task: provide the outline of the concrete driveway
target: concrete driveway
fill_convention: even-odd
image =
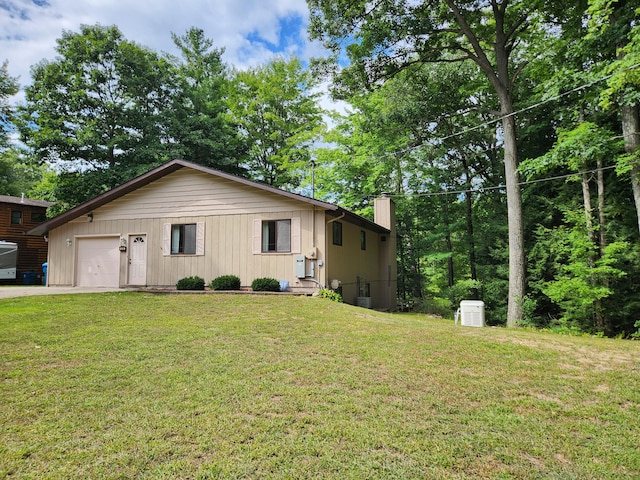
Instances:
[[[102,288],[74,287],[56,287],[34,286],[0,286],[0,299],[40,295],[68,294],[87,293],[97,293],[121,291],[125,291],[125,289],[113,288],[106,287]]]

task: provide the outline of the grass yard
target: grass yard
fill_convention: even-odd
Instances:
[[[384,314],[310,297],[219,295],[160,295],[120,292],[96,294],[47,296],[0,300],[0,478],[60,479],[93,478],[279,478],[367,479],[371,478],[472,479],[640,479],[640,342],[570,337],[521,330],[464,328],[447,321],[406,314]]]

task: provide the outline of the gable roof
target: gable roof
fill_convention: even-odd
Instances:
[[[54,204],[54,202],[45,201],[43,200],[29,199],[25,197],[10,196],[4,195],[0,195],[0,203],[4,203],[11,204],[28,206],[41,207],[46,208]]]
[[[28,231],[26,235],[43,235],[56,228],[80,216],[85,215],[98,208],[112,201],[138,189],[182,168],[188,168],[228,180],[276,194],[321,208],[335,216],[341,216],[355,224],[379,233],[389,233],[389,230],[356,214],[335,205],[290,192],[221,171],[182,160],[177,159],[168,162],[156,168],[75,207],[47,221]]]

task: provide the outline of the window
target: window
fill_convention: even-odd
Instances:
[[[253,218],[252,252],[256,255],[267,253],[300,253],[301,249],[301,221],[300,217],[291,217],[290,219],[272,220],[265,220],[258,218]]]
[[[291,220],[276,220],[274,221],[262,221],[262,252],[291,252]]]
[[[196,224],[179,224],[171,226],[171,254],[195,254],[196,250]]]
[[[46,219],[46,214],[43,212],[31,212],[31,221],[35,223],[40,223],[45,221]]]
[[[361,230],[360,235],[360,242],[361,250],[366,250],[366,232],[363,230]]]
[[[14,225],[18,225],[22,224],[22,212],[20,211],[12,210],[11,213],[11,224]]]
[[[335,245],[339,245],[341,246],[343,241],[342,236],[342,224],[343,223],[335,221],[337,222],[333,222],[333,244]]]
[[[163,255],[204,255],[204,232],[205,230],[203,222],[188,224],[164,224],[164,232]]]

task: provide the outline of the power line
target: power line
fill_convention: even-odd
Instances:
[[[415,193],[397,194],[389,194],[387,195],[393,198],[416,197],[426,197],[446,195],[457,195],[469,193],[482,193],[488,191],[506,189],[506,185],[500,185],[496,186],[482,187],[459,190],[450,190],[438,192]],[[549,177],[527,181],[517,182],[520,186],[525,185],[539,183],[572,177],[591,173],[592,174],[597,172],[616,168],[615,164],[598,169],[594,169]]]
[[[496,124],[504,119],[539,107],[551,102],[592,86],[603,81],[607,80],[616,74],[612,73],[564,92],[518,110],[508,114],[502,115],[492,120],[487,121],[457,132],[441,137],[433,138],[430,143],[417,145],[403,149],[390,152],[375,156],[378,158],[382,158],[405,153],[409,153],[437,141],[442,142],[449,139],[464,135],[473,131]],[[629,71],[634,69],[640,67],[640,62],[621,70],[624,71]],[[427,123],[438,123],[435,120]]]

